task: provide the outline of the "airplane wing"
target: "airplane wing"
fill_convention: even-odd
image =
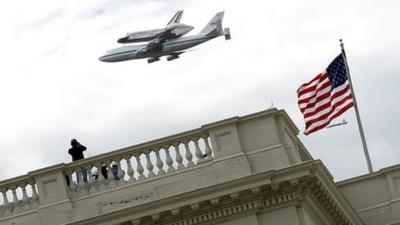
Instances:
[[[168,23],[167,26],[175,23],[179,23],[180,20],[182,16],[183,12],[183,10],[179,10]]]
[[[173,28],[168,28],[163,32],[158,35],[145,46],[142,50],[142,52],[149,52],[153,51],[158,50],[162,47],[162,43],[171,38],[175,37],[175,35],[173,32],[174,28],[172,27]]]

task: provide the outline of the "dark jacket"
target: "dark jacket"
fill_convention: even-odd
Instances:
[[[87,150],[86,149],[86,147],[78,143],[79,144],[77,144],[71,148],[70,148],[68,152],[72,157],[72,161],[81,160],[79,159],[84,159],[83,151]]]

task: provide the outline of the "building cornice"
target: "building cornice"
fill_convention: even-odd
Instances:
[[[278,170],[273,170],[244,177],[219,184],[201,188],[193,191],[151,202],[147,202],[133,207],[123,207],[88,218],[66,223],[65,225],[83,225],[96,224],[101,225],[110,224],[110,220],[114,224],[123,223],[129,221],[133,224],[159,224],[174,225],[186,221],[192,221],[192,224],[197,224],[228,220],[242,213],[253,213],[262,210],[269,210],[281,204],[295,204],[303,199],[304,193],[308,192],[317,199],[323,210],[329,215],[334,224],[341,225],[359,225],[363,224],[355,213],[337,190],[322,165],[320,161],[311,161]]]

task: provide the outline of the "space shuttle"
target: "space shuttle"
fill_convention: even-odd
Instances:
[[[127,35],[123,37],[118,39],[118,43],[126,44],[127,43],[145,42],[150,41],[154,39],[163,34],[168,33],[169,39],[179,38],[180,37],[191,31],[194,27],[186,24],[179,23],[181,18],[183,14],[183,10],[179,10],[168,23],[166,27],[164,28],[147,30],[143,31],[131,32],[127,33]]]

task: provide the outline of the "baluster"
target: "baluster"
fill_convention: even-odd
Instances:
[[[156,175],[155,174],[153,171],[154,167],[151,161],[150,156],[150,151],[147,151],[145,154],[147,162],[148,177],[152,177]]]
[[[72,173],[70,179],[71,177],[70,182],[70,184],[73,191],[76,191],[76,188],[79,186],[77,185],[79,184],[75,183],[79,181],[74,182],[73,178],[74,176],[74,172],[75,174],[75,178],[78,179],[78,176],[79,172],[75,170],[77,169],[72,169]]]
[[[207,156],[207,158],[212,158],[212,150],[210,146],[208,138],[210,136],[207,134],[208,135],[204,135],[203,137],[205,145],[205,152]]]
[[[185,157],[188,162],[187,166],[190,167],[188,166],[193,166],[194,164],[192,160],[193,156],[190,150],[189,145],[189,141],[191,140],[186,140],[182,143],[184,143],[185,149]]]
[[[83,189],[85,184],[84,183],[84,179],[83,181],[84,175],[84,168],[82,167],[80,168],[78,168],[77,171],[77,179],[79,191]]]
[[[13,204],[14,208],[16,207],[19,201],[17,196],[16,193],[17,186],[14,186],[10,189],[12,190],[13,198]]]
[[[95,166],[97,170],[97,180],[99,184],[100,185],[104,183],[105,179],[105,177],[102,172],[102,168],[103,164],[101,163],[96,164]]]
[[[138,180],[144,178],[143,171],[144,173],[144,169],[141,162],[140,157],[141,153],[139,153],[139,154],[135,156],[137,164],[137,171],[139,175],[138,178]]]
[[[112,172],[111,161],[107,161],[106,163],[107,169],[107,179],[108,177],[107,183],[109,187],[114,187],[115,185],[115,179]]]
[[[93,166],[89,165],[91,166],[85,166],[84,168],[87,172],[86,171],[87,175],[87,183],[89,189],[90,187],[91,186],[93,182],[93,178],[92,169]]]
[[[182,163],[183,159],[181,154],[179,150],[179,144],[181,143],[177,142],[179,143],[176,143],[173,145],[175,149],[176,153],[176,161],[178,165],[177,168],[178,170],[184,168],[183,164]]]
[[[109,183],[110,181],[110,179],[111,181],[113,177],[110,164],[112,163],[110,161],[106,161],[104,166],[106,167],[107,175],[107,182],[105,183]]]
[[[117,173],[119,180],[119,185],[122,181],[123,184],[125,182],[124,178],[125,174],[125,171],[123,171],[120,163],[121,162],[123,158],[122,157],[118,159],[117,160],[116,162],[118,171]]]
[[[156,165],[158,169],[158,174],[163,174],[166,172],[163,169],[163,163],[160,157],[160,152],[161,148],[156,148],[154,149],[156,156]]]
[[[73,171],[71,170],[67,170],[65,173],[66,184],[71,192],[74,190],[72,177]],[[67,179],[69,180],[69,184],[68,185]],[[32,184],[31,185],[32,187]]]
[[[32,197],[33,201],[38,201],[39,197],[37,192],[36,189],[35,181],[32,181],[28,183],[31,185],[32,191]]]
[[[92,172],[92,170],[94,167],[97,171],[97,169],[96,165],[91,165],[87,167],[84,168],[87,169],[88,177],[87,184],[88,184],[87,188],[89,193],[92,193],[96,191],[96,188],[95,188],[100,175],[98,173],[97,176],[97,180],[94,176],[94,172]]]
[[[105,177],[102,172],[102,168],[103,164],[101,163],[97,163],[96,165],[95,163],[95,167],[97,172],[97,186],[98,190],[104,190],[105,188]],[[94,188],[93,191],[95,191]]]
[[[127,156],[123,159],[125,159],[127,163],[127,171],[128,177],[129,175],[128,181],[133,181],[135,180],[134,175],[134,171],[132,167],[130,159],[131,159],[131,155]]]
[[[5,188],[1,190],[3,197],[3,206],[6,208],[10,205],[7,197],[6,193],[8,190],[8,188]]]
[[[165,150],[166,156],[167,172],[170,172],[174,170],[172,157],[170,155],[170,147],[171,146],[167,145],[163,147]]]
[[[198,161],[196,162],[198,163],[202,161],[203,159],[204,161],[204,157],[202,152],[199,146],[199,142],[198,144],[199,138],[198,139],[197,137],[193,139],[195,147],[195,153]]]
[[[25,183],[24,184],[23,183],[21,187],[22,189],[23,197],[22,199],[24,206],[27,205],[27,204],[29,200],[26,190],[26,186],[29,184]]]

